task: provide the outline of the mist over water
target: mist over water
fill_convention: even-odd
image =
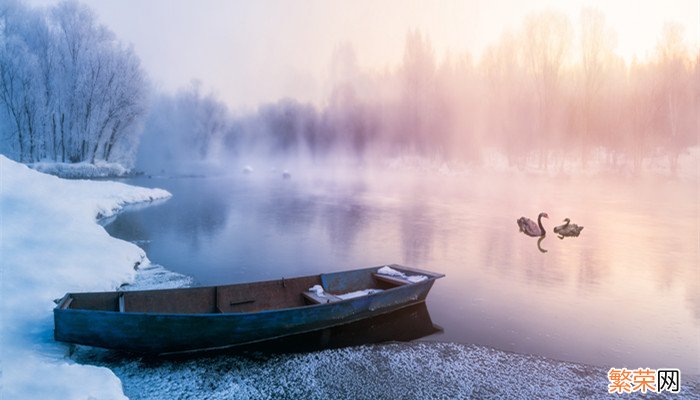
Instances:
[[[468,53],[440,55],[435,52],[429,33],[411,29],[406,33],[401,64],[380,71],[364,69],[352,44],[339,44],[329,62],[330,79],[326,96],[319,105],[286,98],[266,103],[251,111],[230,110],[215,92],[206,93],[198,80],[174,94],[157,94],[145,126],[136,167],[150,173],[213,168],[216,173],[238,169],[253,159],[309,164],[325,168],[341,159],[360,165],[381,165],[394,158],[416,158],[450,166],[493,167],[494,157],[500,161],[497,167],[546,171],[607,171],[641,174],[653,169],[673,176],[697,169],[698,93],[700,89],[700,56],[685,40],[683,27],[669,22],[659,34],[657,43],[647,59],[628,62],[615,53],[614,30],[599,11],[584,9],[576,22],[553,10],[531,14],[514,33],[505,33],[477,59]]]
[[[432,320],[444,328],[444,333],[427,339],[482,344],[505,350],[604,366],[679,366],[685,373],[698,374],[697,358],[700,353],[700,310],[698,258],[697,186],[656,176],[627,180],[616,177],[551,177],[520,173],[468,173],[457,175],[389,169],[358,174],[337,172],[332,178],[295,171],[290,179],[257,170],[251,174],[240,173],[212,178],[136,179],[133,183],[167,188],[175,197],[162,205],[121,215],[107,228],[112,235],[139,243],[153,262],[194,277],[198,284],[209,285],[307,275],[360,267],[397,263],[444,272],[448,277],[437,282],[427,301]],[[543,222],[549,234],[540,242],[519,232],[515,220],[521,216],[533,218],[543,210],[551,216]],[[584,227],[580,237],[560,239],[551,231],[565,216]]]

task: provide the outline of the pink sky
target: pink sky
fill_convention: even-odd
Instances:
[[[250,109],[262,102],[288,97],[315,102],[324,97],[331,56],[338,43],[350,43],[354,47],[361,67],[373,69],[394,68],[401,60],[405,36],[408,29],[417,28],[429,36],[440,59],[449,51],[454,55],[468,51],[477,58],[485,47],[495,42],[504,30],[518,30],[527,14],[548,9],[558,10],[568,15],[574,28],[578,26],[578,16],[583,7],[595,8],[605,13],[608,23],[616,32],[616,52],[629,61],[634,57],[644,59],[651,56],[664,23],[674,21],[684,26],[687,46],[697,51],[700,40],[700,2],[693,0],[655,1],[607,0],[533,0],[529,1],[507,0],[424,1],[334,0],[277,1],[169,0],[84,0],[96,12],[100,21],[112,29],[122,41],[132,43],[156,87],[170,91],[185,86],[193,79],[199,79],[207,89],[213,90],[232,107]],[[30,4],[52,4],[54,0],[31,0]]]

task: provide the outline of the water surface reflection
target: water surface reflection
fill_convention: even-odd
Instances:
[[[446,329],[440,340],[481,344],[507,350],[599,365],[639,367],[677,367],[694,374],[700,373],[700,287],[697,183],[653,179],[579,178],[484,174],[455,177],[388,175],[330,181],[308,178],[297,172],[291,181],[261,174],[199,179],[137,179],[131,183],[168,188],[175,196],[162,205],[120,215],[107,230],[118,237],[144,244],[151,260],[175,271],[191,275],[201,284],[223,284],[311,274],[396,262],[447,273],[432,289],[428,302],[432,317]],[[536,215],[541,211],[549,212],[550,220],[543,221],[549,234],[540,240],[520,234],[515,221],[520,215]],[[586,227],[578,238],[558,239],[551,229],[566,216]]]

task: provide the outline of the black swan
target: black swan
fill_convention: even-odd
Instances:
[[[517,220],[517,223],[519,227],[521,232],[525,233],[526,235],[536,237],[541,236],[545,236],[546,232],[542,224],[541,220],[544,216],[544,218],[548,218],[548,213],[543,212],[538,215],[537,223],[526,217],[522,217]]]
[[[581,231],[585,227],[575,224],[571,224],[569,218],[566,218],[562,221],[566,223],[565,224],[558,226],[554,228],[554,232],[558,234],[560,239],[562,239],[565,237],[578,237]]]

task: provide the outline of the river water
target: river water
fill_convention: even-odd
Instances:
[[[484,345],[503,350],[607,367],[680,368],[683,373],[700,374],[700,244],[697,182],[655,177],[549,177],[519,173],[473,173],[451,176],[434,173],[359,170],[350,174],[293,174],[291,179],[283,179],[278,172],[258,172],[215,177],[133,178],[126,183],[169,190],[174,198],[156,206],[124,212],[105,228],[113,235],[144,247],[151,261],[192,277],[201,286],[272,279],[396,263],[446,273],[429,294],[427,304],[431,319],[445,330],[422,339]],[[533,219],[543,210],[551,216],[543,222],[549,233],[542,241],[520,234],[515,220],[523,215]],[[560,239],[550,231],[566,217],[585,227],[580,237]]]

